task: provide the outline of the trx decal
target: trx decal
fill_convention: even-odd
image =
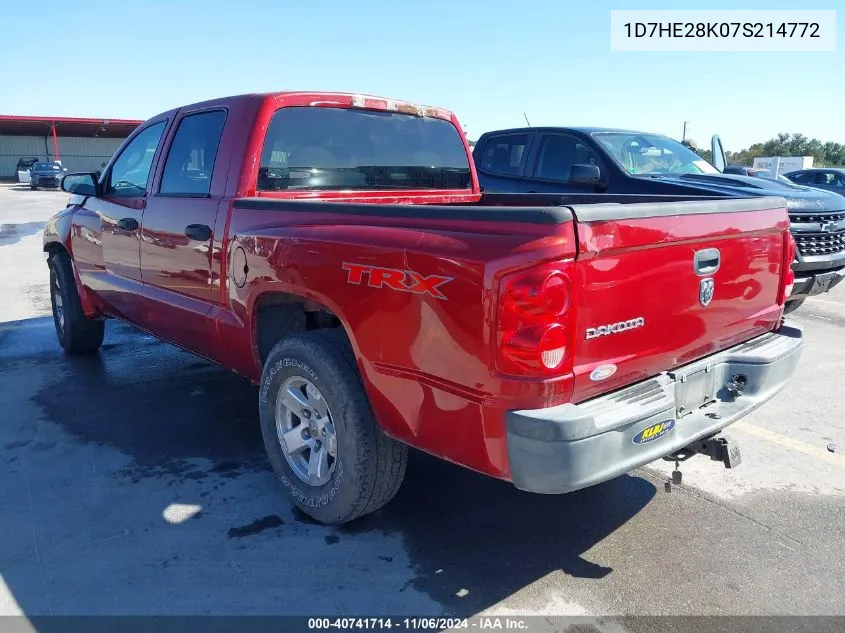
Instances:
[[[443,301],[448,297],[439,289],[455,278],[446,276],[434,275],[425,276],[416,271],[396,269],[343,262],[342,269],[347,272],[347,283],[354,285],[362,285],[366,276],[367,286],[374,288],[381,288],[386,287],[394,290],[416,294],[427,294]]]

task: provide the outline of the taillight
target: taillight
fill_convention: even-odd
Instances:
[[[555,263],[507,275],[501,278],[497,330],[497,366],[500,371],[513,375],[549,375],[563,373],[567,367],[571,367],[571,323],[572,287],[565,263]]]
[[[782,291],[779,303],[783,303],[788,299],[792,292],[794,286],[795,276],[792,265],[797,255],[797,244],[792,234],[788,232],[786,241],[784,263],[785,269],[782,284]]]

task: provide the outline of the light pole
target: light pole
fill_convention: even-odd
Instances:
[[[687,127],[689,123],[689,121],[684,121],[683,126],[683,130],[682,141],[683,143],[686,139],[686,135]]]

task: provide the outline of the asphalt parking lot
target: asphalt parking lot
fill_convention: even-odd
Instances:
[[[64,205],[65,194],[0,184],[0,598],[0,614],[364,614],[421,615],[494,613],[596,615],[845,614],[845,345],[845,287],[807,303],[795,318],[805,326],[807,343],[798,376],[780,396],[730,429],[743,450],[743,466],[729,471],[699,456],[683,465],[684,485],[667,494],[662,484],[672,465],[658,463],[596,487],[564,496],[538,496],[419,454],[413,454],[404,488],[387,508],[341,530],[315,525],[289,505],[265,462],[256,415],[256,389],[236,376],[118,323],[109,323],[102,353],[91,358],[68,358],[60,352],[51,323],[41,231],[45,219]]]

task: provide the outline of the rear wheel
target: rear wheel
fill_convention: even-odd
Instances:
[[[69,353],[88,353],[96,351],[101,346],[104,336],[104,321],[88,319],[83,312],[74,277],[70,258],[66,252],[58,252],[51,255],[49,259],[52,310],[57,337],[64,350]]]
[[[803,305],[806,299],[806,297],[803,298],[786,301],[784,310],[784,314],[789,314],[793,312]]]
[[[376,510],[391,500],[398,490],[404,477],[407,459],[407,447],[385,435],[376,423],[359,375],[354,355],[342,330],[324,329],[285,337],[269,354],[262,377],[259,404],[262,435],[269,460],[276,474],[297,507],[316,520],[326,524],[342,524]]]

